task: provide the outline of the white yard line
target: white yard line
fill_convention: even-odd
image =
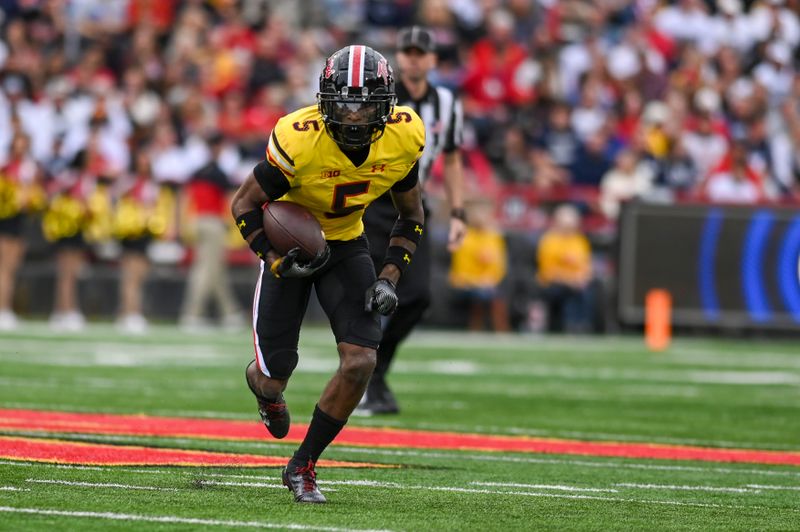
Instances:
[[[759,489],[728,487],[720,487],[700,485],[671,485],[657,484],[635,483],[614,483],[615,486],[628,488],[639,489],[671,490],[678,491],[702,491],[709,492],[732,493],[760,493]]]
[[[221,486],[244,487],[266,488],[275,489],[286,489],[286,486],[278,482],[240,482],[218,481],[199,479],[195,481],[202,486]],[[334,492],[338,490],[335,489],[327,489],[326,491]],[[325,484],[327,483],[322,481],[318,484]]]
[[[169,488],[153,486],[146,486],[110,483],[96,483],[76,481],[71,481],[51,479],[35,479],[29,478],[24,481],[31,483],[46,484],[51,484],[80,487],[101,488],[127,489],[134,490],[165,491],[178,491],[178,488]]]
[[[697,507],[705,508],[740,509],[767,509],[769,507],[667,500],[639,499],[578,494],[565,494],[531,491],[517,491],[484,489],[453,486],[407,485],[391,482],[386,483],[360,480],[342,480],[340,481],[319,481],[321,485],[367,486],[398,490],[411,490],[491,495],[513,495],[517,496],[617,502]],[[707,486],[684,486],[633,484],[621,483],[616,486],[645,489],[649,488],[747,493],[758,493],[759,490],[734,488],[718,488]],[[500,487],[545,489],[575,491],[592,491],[617,492],[612,489],[599,489],[560,485],[538,485],[471,482],[471,484]],[[26,479],[30,482],[35,482],[93,487],[123,487],[127,488],[177,491],[177,488],[163,488],[152,486],[136,486],[78,482]],[[276,482],[224,482],[199,480],[203,484],[210,485],[264,488],[284,488]],[[800,513],[800,509],[788,509],[788,511]],[[327,487],[327,491],[338,491]]]
[[[30,491],[30,489],[26,488],[21,488],[13,486],[0,486],[0,491]]]
[[[493,482],[486,482],[474,481],[469,484],[488,487],[503,487],[514,488],[537,489],[576,492],[597,492],[618,493],[620,490],[609,488],[592,488],[564,485],[538,484],[509,483]]]
[[[313,526],[291,523],[275,523],[256,521],[243,521],[190,518],[169,515],[163,516],[135,514],[129,514],[106,512],[78,511],[68,511],[40,508],[25,508],[0,506],[0,512],[69,517],[80,518],[92,518],[108,520],[139,522],[187,524],[194,525],[228,527],[261,528],[299,530],[311,530],[329,532],[341,532],[357,529]],[[362,530],[359,532],[374,532],[372,531]]]
[[[397,490],[410,490],[497,495],[508,495],[562,499],[590,500],[642,504],[649,504],[742,510],[747,509],[769,509],[768,507],[744,505],[709,503],[667,500],[641,499],[587,495],[580,493],[561,494],[538,491],[498,490],[451,486],[407,485],[394,482],[383,482],[364,480],[319,481],[322,486],[334,485],[368,487],[375,487]],[[615,486],[639,489],[655,489],[701,491],[732,493],[759,493],[761,488],[751,484],[746,488],[738,488],[707,486],[680,486],[660,484],[646,484],[620,483]],[[482,486],[563,491],[598,492],[616,492],[617,490],[555,484],[527,484],[484,482],[475,481],[470,484]],[[28,482],[102,488],[115,487],[129,489],[168,491],[177,491],[177,488],[165,488],[154,486],[134,486],[123,484],[114,484],[31,479],[27,479]],[[213,481],[199,479],[200,483],[209,485],[283,489],[282,485],[277,482],[235,482]],[[245,475],[237,475],[207,474],[206,476],[249,478]],[[151,470],[141,470],[141,472],[175,474],[173,471]],[[796,489],[792,486],[772,486],[771,489]],[[789,508],[788,511],[800,513],[800,509]],[[215,523],[204,523],[198,521],[197,524],[217,524]],[[337,491],[328,487],[326,491]],[[252,526],[247,524],[230,526]],[[147,516],[143,516],[143,520],[148,520]]]
[[[796,491],[800,491],[800,486],[785,486],[769,485],[751,484],[747,484],[746,487],[761,490],[777,490]]]
[[[281,483],[275,482],[241,482],[219,481],[197,479],[196,482],[203,486],[222,486],[245,487],[253,487],[277,489],[287,489]]]

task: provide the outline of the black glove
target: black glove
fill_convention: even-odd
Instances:
[[[307,263],[303,263],[299,262],[298,257],[300,250],[299,248],[294,248],[288,252],[285,256],[280,258],[273,262],[270,269],[275,276],[281,278],[300,278],[309,276],[313,274],[327,263],[330,255],[330,248],[326,245],[323,251],[319,252],[312,260]]]
[[[395,311],[398,304],[398,297],[396,293],[396,287],[389,279],[379,278],[367,289],[365,300],[365,311],[376,311],[381,314],[387,316],[391,314]]]

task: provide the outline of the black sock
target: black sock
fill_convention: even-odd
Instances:
[[[335,438],[344,426],[347,420],[338,420],[330,416],[324,412],[316,405],[306,436],[298,449],[294,454],[290,462],[290,466],[301,467],[306,466],[309,460],[315,463],[324,450]]]

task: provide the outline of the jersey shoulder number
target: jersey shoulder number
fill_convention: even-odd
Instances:
[[[425,145],[425,127],[423,121],[419,116],[411,107],[405,106],[395,106],[394,110],[387,120],[387,129],[391,131],[396,138],[396,142],[400,145],[401,151],[411,156],[416,160],[421,156]]]
[[[278,168],[289,178],[293,178],[296,172],[296,160],[301,157],[308,145],[313,143],[313,136],[318,135],[324,128],[322,121],[316,106],[308,106],[286,115],[279,120],[270,135],[266,155],[269,162]]]

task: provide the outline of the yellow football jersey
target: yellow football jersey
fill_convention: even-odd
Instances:
[[[282,172],[289,182],[290,188],[278,201],[291,201],[307,207],[319,221],[328,240],[350,240],[358,237],[364,230],[362,219],[364,208],[405,177],[423,152],[425,141],[425,127],[419,116],[410,107],[396,106],[386,126],[383,136],[371,144],[368,158],[357,168],[327,133],[317,106],[309,106],[289,114],[280,119],[272,132],[267,149],[267,161]]]

